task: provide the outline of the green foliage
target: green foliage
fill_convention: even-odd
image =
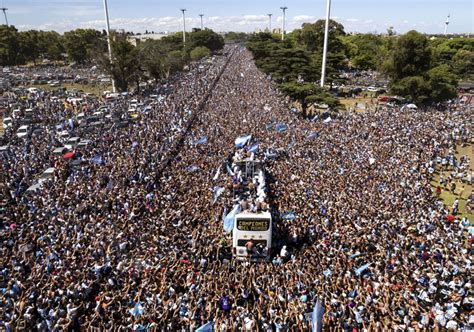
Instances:
[[[461,49],[454,55],[451,64],[454,72],[461,78],[470,80],[474,80],[474,51],[472,51]]]
[[[311,52],[322,51],[324,42],[325,26],[325,20],[320,19],[314,23],[304,23],[301,29],[294,32],[296,42]],[[344,49],[342,42],[337,38],[345,35],[344,28],[341,24],[333,20],[329,20],[328,50],[337,53]]]
[[[333,110],[338,110],[341,106],[341,105],[338,99],[321,88],[320,87],[310,83],[301,83],[292,81],[292,82],[283,83],[279,85],[280,90],[291,98],[301,103],[303,112],[306,115],[307,106],[311,103],[326,104]]]
[[[436,65],[440,65],[444,64],[449,66],[455,74],[457,74],[459,78],[466,79],[473,79],[474,73],[473,65],[474,43],[474,38],[455,38],[451,39],[443,38],[435,38],[431,43],[433,50],[433,60]]]
[[[189,44],[188,46],[191,50],[197,47],[205,47],[214,53],[224,47],[224,38],[220,35],[209,29],[203,30],[195,30],[189,34]]]
[[[314,79],[319,79],[319,73],[322,66],[322,59],[324,42],[325,24],[325,20],[319,20],[314,23],[304,23],[301,29],[296,29],[291,35],[289,39],[294,41],[295,45],[301,47],[311,53],[311,62],[312,74],[307,78]],[[333,83],[342,82],[339,71],[348,67],[347,55],[347,45],[342,41],[345,35],[344,28],[341,24],[331,19],[329,23],[328,48],[326,68],[326,81],[332,86]]]
[[[343,36],[343,42],[345,43],[347,55],[351,60],[351,66],[358,69],[367,70],[376,70],[380,68],[382,64],[382,60],[384,57],[384,37],[372,34],[358,34],[354,35]]]
[[[244,42],[249,39],[249,34],[242,32],[229,32],[224,35],[224,40],[230,42]]]
[[[430,87],[430,101],[439,102],[451,99],[456,97],[457,78],[451,71],[448,65],[441,65],[429,70],[427,73]]]
[[[426,36],[415,31],[410,31],[399,38],[396,43],[391,55],[391,62],[387,69],[388,75],[395,81],[396,81],[409,76],[418,76],[423,74],[430,68],[431,60],[431,51],[428,40]]]
[[[461,45],[458,41],[438,42],[434,44],[436,48],[434,52],[432,52],[428,39],[423,35],[414,31],[411,31],[397,39],[395,46],[392,50],[391,59],[387,67],[387,71],[391,78],[391,89],[392,93],[408,98],[417,103],[441,102],[456,97],[457,78],[453,69],[452,60],[457,51],[455,49],[462,49]],[[461,55],[455,59],[459,60],[456,65],[463,68],[468,68],[472,65],[463,61],[466,54],[461,53]],[[450,65],[443,63],[447,61]],[[453,48],[449,47],[450,42]]]
[[[106,39],[99,31],[91,29],[78,29],[63,33],[64,47],[70,60],[80,63],[90,62],[92,59],[105,52],[107,48]]]
[[[393,83],[391,87],[391,91],[395,94],[409,99],[416,103],[426,103],[429,99],[430,88],[429,83],[424,77],[420,76],[407,76]]]
[[[35,64],[38,59],[43,59],[58,60],[62,58],[62,54],[64,51],[60,35],[56,32],[50,31],[41,31],[31,30],[22,32],[18,32],[13,26],[0,25],[0,65],[15,65],[24,64],[29,61],[33,61]]]
[[[117,87],[119,91],[128,91],[129,83],[138,81],[141,75],[140,61],[138,49],[129,42],[127,40],[126,35],[116,35],[112,43],[113,62],[110,65],[110,71],[115,81]]]
[[[299,79],[308,80],[313,80],[316,78],[314,68],[311,67],[311,53],[302,48],[292,46],[290,41],[282,41],[274,37],[269,33],[260,33],[252,35],[247,44],[248,49],[253,53],[255,61],[258,67],[267,74],[271,75],[278,82],[286,82]]]
[[[195,48],[190,52],[190,56],[191,60],[196,61],[204,57],[212,55],[211,54],[211,52],[207,47],[203,46],[199,46]]]
[[[17,64],[19,53],[19,47],[18,32],[16,28],[12,26],[0,25],[0,65],[4,66],[7,65],[12,65]]]

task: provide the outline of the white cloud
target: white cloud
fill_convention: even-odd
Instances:
[[[125,18],[116,18],[110,20],[111,29],[138,32],[144,32],[145,30],[159,32],[170,32],[182,30],[182,16],[165,16],[167,17]],[[258,29],[265,29],[268,25],[268,15],[235,15],[233,16],[204,16],[204,26],[212,29],[215,31],[239,31],[252,32]],[[24,30],[32,29],[53,30],[60,32],[68,31],[77,28],[92,28],[100,30],[105,29],[105,21],[100,19],[96,20],[83,20],[74,16],[74,18],[65,18],[59,21],[52,21],[39,25],[25,24],[16,26],[19,30]],[[408,21],[404,21],[397,24],[393,22],[379,22],[371,19],[343,18],[333,16],[333,19],[343,24],[347,32],[357,31],[360,32],[373,32],[375,31],[384,32],[388,26],[394,26],[396,30],[400,32],[410,30],[411,26]],[[301,26],[304,23],[311,23],[317,21],[318,17],[307,15],[298,15],[296,16],[287,16],[286,21],[286,29],[290,31]],[[200,17],[186,17],[186,24],[187,31],[191,31],[194,28],[200,27]],[[282,22],[282,16],[272,16],[272,27],[280,27]],[[424,27],[435,26],[424,22],[418,22]]]
[[[318,19],[314,16],[306,15],[303,15],[293,16],[292,21],[295,23],[299,22],[306,23],[311,23],[316,21]]]

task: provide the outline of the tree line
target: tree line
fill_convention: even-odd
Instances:
[[[109,61],[107,50],[107,36],[105,31],[99,31],[92,29],[77,29],[60,34],[53,31],[39,31],[35,30],[19,31],[13,26],[0,25],[0,66],[23,65],[29,63],[37,64],[45,60],[54,61],[60,60],[69,63],[100,65],[112,75],[119,90],[127,91],[130,84],[137,84],[144,79],[163,79],[176,72],[183,69],[188,63],[213,54],[224,47],[224,38],[210,29],[201,30],[196,28],[191,32],[186,33],[186,44],[183,48],[182,33],[177,33],[166,36],[159,40],[148,39],[135,45],[130,42],[129,33],[111,32],[113,62]]]
[[[346,82],[341,73],[348,70],[372,70],[385,74],[389,79],[389,88],[391,93],[405,97],[414,102],[422,104],[444,101],[456,96],[457,81],[474,79],[474,38],[465,38],[429,37],[413,30],[399,37],[390,32],[386,35],[366,34],[347,34],[340,23],[330,19],[329,28],[326,79],[330,91],[334,85]],[[319,20],[313,23],[307,23],[287,34],[284,42],[279,35],[264,33],[253,34],[246,44],[253,54],[257,65],[278,83],[282,91],[302,104],[304,110],[309,103],[324,103],[335,109],[340,107],[339,100],[318,85],[322,61],[325,20]]]

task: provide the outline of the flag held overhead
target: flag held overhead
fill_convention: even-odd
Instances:
[[[247,144],[250,140],[252,137],[252,135],[245,135],[247,136],[242,136],[238,137],[235,141],[235,144],[236,148],[241,148]]]

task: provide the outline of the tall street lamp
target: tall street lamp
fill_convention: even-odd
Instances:
[[[111,43],[110,32],[110,28],[108,11],[107,0],[103,0],[105,16],[106,26],[107,39],[108,47],[108,51],[110,63],[112,64],[113,60],[112,55]],[[115,81],[112,74],[112,89],[114,93],[116,92]]]
[[[321,78],[320,87],[324,87],[326,71],[327,52],[328,44],[328,38],[329,26],[330,12],[331,0],[327,0],[326,22],[325,25],[325,34],[324,39],[323,56],[322,65]]]
[[[201,26],[201,30],[203,30],[204,29],[203,24],[203,18],[204,14],[199,14],[200,18]]]
[[[184,45],[186,41],[186,37],[185,33],[186,29],[185,22],[185,13],[186,9],[181,9],[183,18],[183,43]]]
[[[285,30],[285,13],[287,8],[288,10],[288,7],[284,6],[285,7],[280,7],[280,10],[281,8],[283,12],[282,29],[282,40],[284,40]]]

